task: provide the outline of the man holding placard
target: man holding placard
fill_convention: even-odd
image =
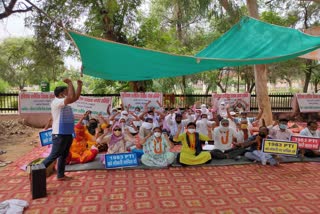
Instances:
[[[64,174],[65,170],[65,164],[67,156],[68,156],[70,147],[72,143],[74,130],[74,116],[70,104],[78,100],[80,96],[82,88],[82,81],[80,80],[77,81],[77,88],[76,93],[72,82],[70,79],[64,79],[63,81],[69,86],[59,86],[55,88],[54,92],[55,98],[51,104],[51,112],[53,121],[52,124],[52,148],[51,152],[47,158],[42,163],[47,167],[55,160],[58,158],[58,162],[57,177],[58,180],[69,180],[72,179]]]
[[[307,127],[302,130],[301,131],[299,135],[309,137],[316,138],[320,138],[320,131],[318,129],[318,125],[316,121],[310,121],[307,123]],[[304,156],[311,157],[318,157],[320,156],[320,152],[319,148],[318,150],[305,149],[303,152],[304,154]]]

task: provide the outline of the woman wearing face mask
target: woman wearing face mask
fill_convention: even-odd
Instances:
[[[178,131],[174,137],[173,140],[177,142],[182,142],[182,146],[181,151],[178,155],[177,158],[178,163],[182,164],[183,165],[197,165],[206,163],[210,162],[212,158],[210,152],[204,151],[202,151],[202,145],[200,141],[207,141],[211,140],[208,136],[200,134],[196,132],[196,125],[193,121],[187,124],[187,129],[186,133],[179,134],[182,128],[182,126],[178,126]],[[210,136],[212,136],[211,129],[207,129]]]
[[[148,135],[146,138],[141,141],[142,146],[143,144],[143,149],[144,153],[141,158],[141,162],[145,165],[153,167],[165,167],[173,163],[175,157],[174,153],[170,152],[169,149],[173,146],[169,140],[167,135],[163,134],[162,135],[162,131],[160,127],[155,127],[153,130],[153,134]]]
[[[126,142],[128,141],[133,142],[136,140],[135,139],[130,137],[128,132],[125,131],[123,134],[122,129],[120,125],[118,124],[117,124],[113,127],[112,132],[112,133],[113,134],[109,135],[106,133],[100,136],[97,140],[98,146],[105,144],[108,146],[107,154],[110,154],[123,153],[127,152],[126,147]]]
[[[320,138],[320,131],[318,129],[318,125],[316,121],[308,121],[307,123],[307,127],[300,132],[299,135],[309,137]],[[302,151],[304,155],[304,156],[311,157],[319,157],[320,155],[320,147],[319,150],[310,150],[306,149]]]

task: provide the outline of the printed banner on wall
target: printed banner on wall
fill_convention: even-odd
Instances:
[[[301,93],[297,93],[295,96],[297,100],[299,106],[300,112],[319,112],[320,110],[320,94],[313,94]]]
[[[120,94],[122,103],[124,106],[128,106],[130,103],[130,111],[134,111],[135,108],[138,107],[142,110],[144,109],[146,103],[150,102],[148,106],[149,107],[153,107],[157,110],[158,110],[162,107],[160,106],[159,106],[158,102],[162,105],[163,96],[162,93],[156,92],[147,92],[143,93],[137,92],[121,92]]]
[[[51,103],[54,98],[54,94],[51,92],[20,92],[19,95],[19,114],[40,113],[51,113]],[[72,108],[75,115],[83,115],[86,111],[90,110],[94,116],[100,113],[104,116],[107,115],[106,111],[108,104],[112,105],[112,97],[96,97],[80,96],[78,101],[70,105]]]
[[[222,116],[226,116],[227,115],[226,110],[226,106],[229,105],[230,107],[230,111],[232,111],[238,113],[245,111],[250,111],[250,93],[225,93],[221,94],[213,93],[212,96],[212,105],[213,109],[216,109],[218,114]]]
[[[50,113],[51,109],[50,105],[55,96],[52,92],[23,92],[19,93],[19,113]]]

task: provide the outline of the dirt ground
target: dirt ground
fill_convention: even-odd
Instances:
[[[0,161],[14,161],[30,151],[35,147],[39,146],[39,136],[38,134],[42,129],[30,127],[25,125],[23,120],[19,118],[19,115],[0,115],[0,150],[7,153],[0,155]],[[10,164],[6,166],[0,167],[0,171],[5,168],[9,166]]]

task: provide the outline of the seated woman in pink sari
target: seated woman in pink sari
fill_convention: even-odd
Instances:
[[[127,151],[127,142],[135,142],[135,140],[130,134],[128,131],[129,130],[122,130],[120,125],[118,124],[117,124],[113,127],[112,134],[106,133],[101,135],[97,140],[98,147],[102,145],[107,145],[108,147],[107,154],[126,153]],[[103,160],[104,162],[104,158],[103,156]]]

